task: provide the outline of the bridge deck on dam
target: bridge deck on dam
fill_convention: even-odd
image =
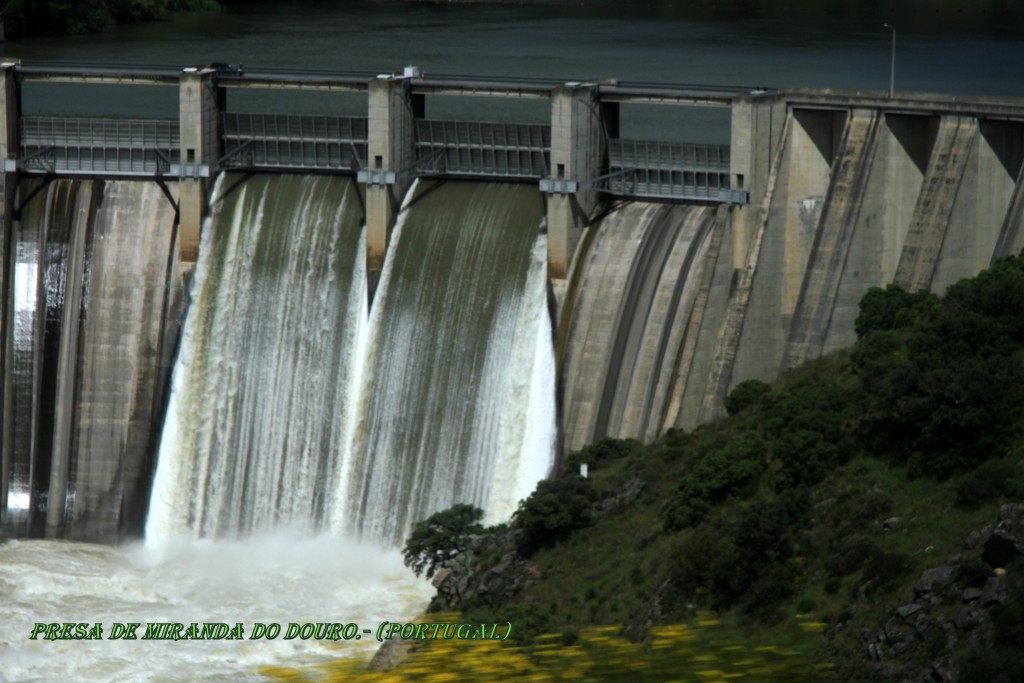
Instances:
[[[196,172],[181,163],[179,122],[171,120],[28,116],[20,119],[20,150],[16,165],[23,174],[101,175],[151,177],[188,175]],[[229,169],[274,172],[316,172],[354,174],[368,166],[369,119],[356,117],[226,112],[221,115],[221,157],[208,166],[208,173]],[[415,160],[409,168],[398,171],[406,176],[498,180],[540,180],[551,175],[551,127],[547,125],[417,119],[415,123]],[[582,181],[588,187],[609,195],[652,199],[720,201],[729,189],[729,146],[607,139],[608,175]]]
[[[743,203],[748,198],[744,188],[730,189],[730,147],[619,139],[620,105],[657,105],[731,108],[736,98],[750,95],[750,88],[684,84],[564,81],[548,79],[421,74],[417,67],[407,67],[400,73],[380,74],[212,65],[189,67],[58,62],[26,65],[14,60],[4,62],[3,96],[7,110],[3,130],[9,150],[3,165],[7,173],[108,177],[208,178],[227,169],[275,173],[317,173],[354,175],[365,185],[404,185],[413,178],[424,177],[536,183],[549,195],[582,192],[651,200]],[[179,103],[175,118],[149,120],[66,116],[20,116],[20,86],[39,83],[107,84],[178,87]],[[233,112],[227,109],[230,91],[251,90],[301,90],[358,94],[366,97],[367,117],[337,116],[327,112],[314,114]],[[436,96],[545,100],[551,103],[551,124],[430,119],[425,101]],[[188,212],[198,215],[201,194],[189,189]]]
[[[178,122],[173,120],[141,120],[133,119],[40,117],[20,118],[20,152],[18,162],[19,170],[25,173],[55,173],[65,175],[86,174],[90,175],[105,174],[123,176],[154,176],[170,172],[171,165],[178,163],[180,151]]]
[[[729,147],[724,145],[672,143],[612,139],[609,143],[609,178],[604,189],[610,194],[646,198],[670,198],[683,200],[718,201],[722,192],[729,190]]]
[[[224,166],[284,171],[305,170],[330,170],[354,172],[364,165],[367,154],[368,123],[366,118],[355,117],[225,113],[223,119]]]

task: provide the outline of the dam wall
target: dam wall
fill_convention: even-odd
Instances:
[[[206,503],[166,504],[164,518],[201,533],[242,533],[263,523],[254,517],[340,519],[338,527],[393,539],[434,504],[425,493],[389,499],[387,515],[363,517],[365,492],[389,490],[392,475],[409,491],[444,488],[424,472],[475,472],[465,461],[433,463],[402,475],[402,449],[388,449],[402,420],[405,383],[432,397],[432,373],[449,354],[468,353],[465,376],[445,378],[445,398],[424,402],[439,414],[417,423],[421,435],[440,429],[463,444],[526,440],[544,450],[543,422],[530,397],[544,393],[508,374],[500,342],[513,338],[525,367],[546,367],[524,335],[548,341],[509,322],[496,337],[468,347],[444,320],[462,320],[454,303],[419,322],[415,337],[442,360],[386,363],[402,380],[375,387],[381,368],[359,366],[374,407],[361,418],[367,460],[358,462],[319,446],[303,470],[362,477],[353,494],[333,500],[316,478],[280,483],[294,441],[272,398],[245,398],[266,390],[242,371],[274,357],[275,373],[300,387],[315,369],[297,367],[264,313],[228,326],[251,325],[265,346],[251,349],[246,334],[236,340],[245,361],[230,361],[212,346],[209,367],[189,370],[203,408],[179,413],[176,443],[160,442],[175,361],[186,311],[210,316],[274,306],[287,313],[343,283],[366,301],[365,311],[350,297],[336,354],[356,354],[351,336],[376,315],[397,316],[424,297],[425,268],[465,260],[466,301],[491,302],[497,266],[480,263],[467,247],[487,238],[492,256],[513,242],[545,251],[555,405],[539,402],[557,421],[556,454],[563,455],[605,436],[655,439],[670,428],[691,428],[719,417],[730,388],[747,379],[771,380],[792,367],[853,344],[858,301],[869,288],[889,284],[938,292],[1024,246],[1024,100],[812,90],[756,91],[645,85],[427,78],[416,71],[365,77],[192,70],[56,69],[4,64],[0,148],[2,153],[3,416],[0,527],[8,534],[112,541],[141,532],[156,463],[191,438],[200,453],[187,487],[198,501],[223,501],[224,514]],[[298,218],[263,224],[265,207],[277,206],[301,176],[345,176],[346,245],[333,257],[363,264],[326,279],[297,268],[286,291],[206,283],[220,303],[189,304],[190,283],[204,245],[238,240],[257,227],[287,262]],[[174,119],[148,121],[21,116],[18,91],[37,82],[144,83],[178,88],[180,106]],[[725,108],[730,116],[730,145],[621,139],[623,105]],[[232,112],[229,93],[248,88],[358,93],[367,98],[367,117]],[[428,119],[428,101],[440,95],[542,100],[551,106],[550,124]],[[266,480],[250,477],[253,455],[223,460],[221,442],[260,443],[214,416],[236,404],[263,406],[276,446]],[[401,222],[409,222],[401,277],[385,302],[376,295]],[[250,501],[263,490],[299,490],[318,512],[283,512]],[[488,216],[523,210],[514,233],[487,234]],[[311,423],[355,420],[343,406],[335,416],[310,412]],[[540,295],[507,319],[535,320]],[[300,219],[339,210],[326,195]],[[458,430],[442,417],[458,402],[467,413]],[[505,463],[505,479],[527,487],[516,472],[537,469]],[[483,491],[490,475],[456,475]],[[374,354],[396,342],[387,335],[369,343]],[[305,226],[319,241],[331,220]],[[466,208],[487,203],[476,219],[463,219]],[[517,288],[535,277],[516,267]],[[302,326],[322,337],[315,315]],[[244,211],[224,209],[243,199],[253,204]],[[459,499],[459,484],[436,500]],[[496,183],[484,191],[464,181]]]
[[[701,208],[712,228],[693,233],[693,252],[676,281],[645,289],[634,286],[639,273],[657,272],[663,263],[644,256],[645,243],[667,239],[664,224],[635,203],[597,222],[577,259],[570,296],[573,300],[560,378],[565,399],[562,452],[568,452],[604,436],[651,438],[672,427],[690,429],[724,414],[724,399],[733,386],[746,379],[772,380],[788,369],[853,344],[859,300],[869,288],[895,282],[910,290],[942,291],[960,279],[972,276],[997,259],[1021,251],[1023,132],[1020,106],[985,100],[973,114],[966,103],[920,96],[889,99],[878,96],[804,91],[738,98],[733,107],[732,186],[750,192],[750,203]],[[640,359],[655,359],[671,387],[662,398],[651,381],[658,424],[606,418],[619,401],[651,409],[619,384]],[[626,345],[619,336],[636,321],[622,312],[674,317],[675,334],[656,341],[634,333]],[[670,314],[656,302],[668,299],[680,302]],[[671,262],[671,247],[656,248]]]
[[[153,453],[158,437],[183,306],[183,274],[173,255],[176,248],[173,207],[157,185],[122,181],[62,179],[44,185],[36,180],[24,180],[18,186],[19,217],[12,229],[10,312],[6,319],[4,403],[4,529],[10,534],[108,541],[140,533],[148,501]]]

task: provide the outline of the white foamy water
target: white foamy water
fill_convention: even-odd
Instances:
[[[399,544],[415,522],[461,501],[484,509],[488,523],[506,520],[549,469],[553,453],[555,410],[553,354],[546,304],[546,243],[537,237],[543,206],[536,191],[520,186],[473,183],[415,186],[395,230],[370,318],[367,354],[360,372],[363,391],[341,480],[348,483],[334,510],[333,527],[361,537]]]
[[[547,294],[547,236],[542,234],[536,239],[531,254],[531,263],[526,285],[526,298],[534,304],[522,307],[514,344],[500,425],[499,456],[494,464],[493,483],[484,522],[488,524],[496,524],[507,520],[515,511],[520,500],[534,488],[537,482],[547,476],[552,466],[557,429],[555,421],[556,408],[554,386],[555,362],[548,308],[543,304]]]
[[[380,621],[404,621],[421,612],[432,591],[427,581],[417,579],[402,565],[400,552],[324,536],[303,539],[282,533],[241,542],[193,540],[178,542],[156,550],[138,544],[119,548],[72,542],[14,540],[0,545],[0,678],[1,682],[126,681],[180,682],[203,681],[268,681],[258,670],[265,665],[308,667],[318,662],[345,657],[369,658],[378,645],[373,635],[354,641],[284,640],[287,623],[324,622],[355,623],[375,631]],[[245,640],[141,640],[147,624],[160,622],[244,624]],[[103,623],[104,640],[33,641],[29,638],[35,623]],[[138,641],[107,640],[114,623],[140,622]],[[249,640],[256,622],[280,624],[282,631],[276,640]]]

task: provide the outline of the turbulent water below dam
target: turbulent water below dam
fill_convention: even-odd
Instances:
[[[415,579],[402,565],[399,552],[328,536],[304,536],[282,529],[277,534],[262,534],[240,541],[183,540],[156,550],[137,544],[114,547],[76,542],[12,540],[0,545],[0,591],[5,616],[0,622],[0,681],[141,681],[156,683],[190,683],[203,680],[224,683],[268,681],[258,668],[271,665],[311,668],[318,663],[346,657],[369,658],[379,645],[372,636],[339,642],[286,638],[288,623],[356,623],[373,631],[381,621],[405,622],[420,612],[431,594],[429,583]],[[243,640],[142,640],[148,623],[193,623],[243,624]],[[102,623],[103,640],[29,640],[36,623]],[[109,640],[115,624],[140,623],[136,640]],[[255,623],[280,624],[282,633],[276,639],[252,639]]]

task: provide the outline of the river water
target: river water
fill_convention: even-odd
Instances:
[[[557,6],[515,3],[479,4],[356,0],[343,2],[308,0],[304,2],[250,2],[230,6],[224,13],[184,15],[167,21],[119,27],[104,34],[74,38],[40,38],[3,44],[4,55],[31,61],[161,64],[180,67],[217,62],[259,67],[357,72],[367,75],[394,72],[414,63],[426,74],[493,76],[571,80],[610,78],[624,81],[762,87],[818,87],[887,90],[890,76],[891,32],[882,25],[888,18],[861,12],[855,19],[808,17],[797,12],[735,21],[682,21],[660,8],[684,3],[621,1],[558,2]],[[968,23],[975,31],[959,34],[955,20],[937,27],[924,10],[897,17],[896,88],[903,91],[1016,96],[1024,91],[1024,41],[1019,30],[1009,37],[991,35],[992,24]],[[172,118],[177,110],[176,89],[33,85],[24,90],[25,113],[124,114]],[[623,138],[728,143],[727,112],[632,105],[622,111]],[[436,97],[427,101],[427,117],[471,116],[476,119],[546,122],[551,114],[544,103]],[[327,107],[340,114],[366,116],[363,96],[289,94],[287,102],[256,93],[230,94],[229,109],[321,112]],[[1013,15],[1024,27],[1024,15]]]
[[[833,21],[776,15],[739,21],[683,21],[638,2],[551,6],[396,2],[258,2],[232,6],[224,13],[180,16],[162,22],[118,28],[97,36],[6,42],[2,54],[29,62],[47,61],[188,66],[212,62],[240,63],[252,67],[382,73],[415,64],[428,74],[499,76],[577,80],[609,77],[627,81],[766,87],[800,86],[884,90],[889,86],[891,37],[882,20]],[[261,680],[259,665],[311,663],[332,656],[369,656],[369,641],[336,647],[298,639],[267,642],[31,641],[29,637],[35,622],[102,622],[108,635],[113,622],[243,622],[248,637],[255,622],[339,621],[374,628],[379,621],[408,619],[425,604],[431,589],[404,570],[396,550],[373,549],[334,538],[280,534],[235,542],[191,541],[161,548],[132,545],[114,548],[55,541],[8,541],[0,546],[0,681],[115,680]],[[896,85],[897,90],[1014,97],[1024,93],[1024,40],[985,33],[985,24],[971,23],[971,34],[936,29],[932,21],[921,31],[897,24]],[[28,85],[24,93],[24,112],[54,114],[112,114],[172,118],[177,110],[177,89]],[[623,111],[623,137],[727,142],[729,120],[724,112],[684,112],[637,106]],[[330,109],[340,114],[365,115],[365,99],[341,96],[289,96],[286,103],[257,95],[232,95],[231,108],[281,111]],[[543,122],[550,115],[545,105],[491,103],[481,107],[441,99],[428,103],[428,116],[458,116]]]

